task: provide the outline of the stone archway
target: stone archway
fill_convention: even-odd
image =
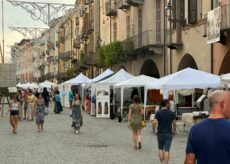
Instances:
[[[147,59],[143,64],[141,68],[140,74],[146,75],[157,78],[160,78],[159,70],[158,70],[157,66],[153,60],[149,59]]]
[[[193,57],[189,54],[185,54],[181,60],[178,67],[178,71],[182,70],[188,67],[195,69],[199,70],[198,69],[197,65]]]
[[[225,74],[230,72],[230,65],[229,67],[230,61],[230,51],[228,51],[223,60],[221,66],[220,65],[219,75]]]
[[[126,72],[127,70],[123,64],[122,66],[121,64],[120,69],[124,69]]]

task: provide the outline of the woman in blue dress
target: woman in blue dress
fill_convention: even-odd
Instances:
[[[53,111],[57,114],[58,114],[63,111],[62,106],[60,99],[60,92],[58,91],[57,90],[54,98],[55,100],[55,111]]]
[[[72,104],[72,111],[73,125],[75,133],[78,134],[80,132],[80,128],[82,124],[82,114],[81,109],[82,111],[82,106],[80,98],[78,94],[79,93],[75,93],[74,98]]]

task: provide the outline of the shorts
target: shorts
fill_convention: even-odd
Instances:
[[[19,111],[17,110],[12,110],[14,111],[10,111],[10,116],[19,116]]]
[[[163,150],[169,152],[170,150],[171,145],[173,136],[171,135],[173,134],[158,134],[157,136],[158,144],[158,148],[159,150]]]

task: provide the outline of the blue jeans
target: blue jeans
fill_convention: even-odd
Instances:
[[[171,145],[173,136],[171,135],[173,134],[158,134],[157,136],[158,144],[158,148],[159,150],[163,150],[169,152]]]

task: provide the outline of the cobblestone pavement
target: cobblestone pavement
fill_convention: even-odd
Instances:
[[[0,163],[3,164],[69,164],[159,164],[158,156],[157,141],[156,136],[151,133],[151,127],[149,123],[142,133],[143,135],[142,140],[143,150],[134,150],[133,147],[131,130],[127,129],[127,122],[118,123],[117,119],[113,120],[107,119],[98,119],[83,112],[84,120],[80,135],[75,134],[70,126],[71,122],[71,119],[68,115],[68,111],[67,109],[61,114],[55,114],[51,111],[49,115],[45,119],[45,128],[44,132],[40,133],[37,132],[37,128],[35,122],[23,121],[19,122],[18,133],[15,135],[11,133],[11,127],[8,121],[7,115],[0,119]],[[173,139],[171,150],[170,164],[179,164],[183,163],[185,153],[184,152],[187,138],[187,134],[181,133]]]

